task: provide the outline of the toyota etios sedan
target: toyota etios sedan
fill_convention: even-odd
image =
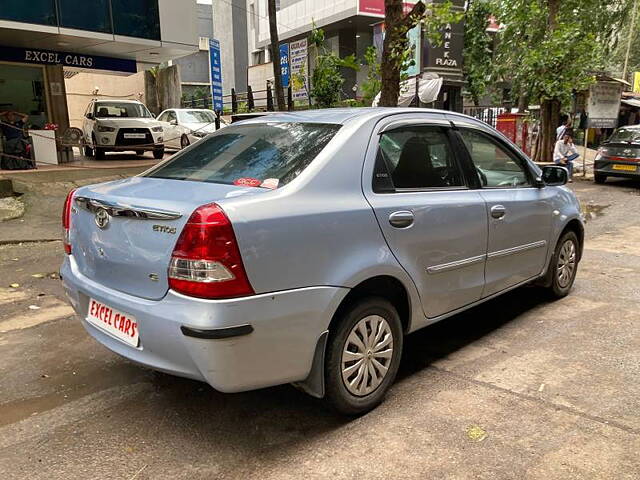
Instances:
[[[455,113],[418,109],[336,109],[272,115],[243,122],[218,131],[137,177],[79,188],[68,195],[63,216],[66,257],[60,271],[69,299],[89,334],[112,351],[140,364],[176,375],[202,380],[221,392],[236,392],[292,382],[315,397],[324,397],[338,410],[347,414],[362,414],[379,404],[395,378],[403,346],[403,336],[522,285],[535,281],[558,298],[570,293],[582,252],[583,224],[577,199],[564,185],[567,172],[561,167],[546,167],[541,171],[504,137],[480,121]]]

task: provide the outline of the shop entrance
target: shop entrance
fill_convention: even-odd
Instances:
[[[13,111],[28,115],[27,124],[36,129],[42,129],[49,120],[45,87],[45,75],[44,68],[39,66],[27,66],[0,62],[0,112]]]

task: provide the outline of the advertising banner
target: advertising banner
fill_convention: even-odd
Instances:
[[[293,101],[300,100],[308,100],[308,50],[307,39],[303,39],[289,44],[289,55],[292,92]]]
[[[221,112],[223,108],[222,74],[221,63],[220,42],[215,39],[209,39],[209,52],[210,74],[211,90],[213,106],[213,110]]]
[[[620,107],[622,88],[622,84],[617,82],[602,81],[604,82],[598,82],[590,87],[587,105],[588,123],[588,128],[613,128],[617,127]]]
[[[385,0],[359,0],[358,5],[358,14],[371,16],[375,16],[379,17],[384,18],[385,14]]]
[[[633,92],[635,93],[639,93],[640,95],[640,72],[634,72],[633,81]]]
[[[421,70],[420,66],[421,54],[420,46],[421,47],[422,28],[421,24],[419,24],[407,32],[408,43],[409,43],[408,47],[411,49],[414,65],[410,66],[402,72],[409,77],[417,76]]]
[[[279,46],[279,55],[280,59],[281,75],[282,87],[286,89],[289,87],[290,74],[289,63],[289,44],[286,43]]]

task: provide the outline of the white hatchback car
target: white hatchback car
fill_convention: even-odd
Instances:
[[[92,100],[88,106],[83,119],[83,131],[85,147],[85,155],[90,156],[95,155],[96,159],[104,159],[106,151],[134,151],[141,156],[145,151],[152,151],[155,159],[161,159],[164,155],[164,134],[162,124],[156,120],[144,104],[138,101],[130,100]]]
[[[212,110],[206,109],[188,109],[168,109],[162,112],[157,118],[163,125],[165,136],[165,145],[170,148],[182,149],[191,144],[196,142],[207,135],[216,131],[215,120],[215,114]],[[220,118],[220,129],[228,124]]]

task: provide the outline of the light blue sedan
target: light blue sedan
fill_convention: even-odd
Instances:
[[[336,109],[272,115],[235,124],[212,134],[141,175],[129,179],[82,187],[68,194],[63,217],[66,254],[60,273],[69,299],[89,334],[109,349],[137,363],[172,374],[205,381],[221,392],[236,392],[291,382],[313,396],[324,397],[343,414],[362,414],[379,404],[395,378],[405,335],[532,281],[558,298],[570,293],[582,252],[584,226],[576,196],[564,186],[568,178],[563,167],[538,168],[502,135],[476,119],[454,113],[419,109]]]

